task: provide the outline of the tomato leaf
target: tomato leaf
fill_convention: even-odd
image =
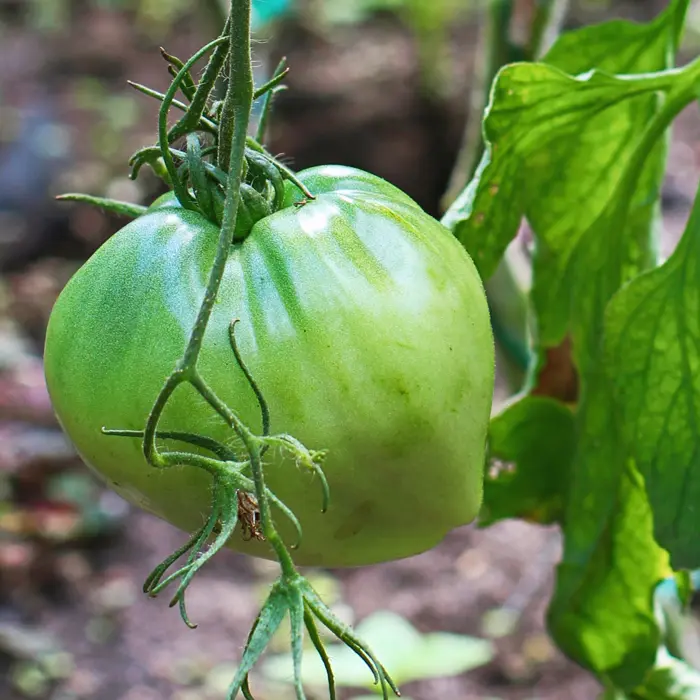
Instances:
[[[667,556],[654,541],[652,512],[642,478],[629,458],[613,403],[612,388],[601,368],[602,356],[600,349],[605,308],[620,285],[654,263],[655,250],[648,244],[655,225],[665,146],[662,135],[676,108],[670,102],[656,119],[657,103],[654,95],[630,98],[591,117],[590,121],[560,154],[559,171],[540,177],[539,186],[545,188],[551,206],[527,214],[539,242],[534,271],[533,297],[543,346],[556,344],[570,328],[574,343],[574,356],[581,378],[581,396],[577,419],[578,444],[565,516],[565,550],[549,615],[549,626],[562,649],[616,688],[627,690],[640,686],[655,659],[661,633],[653,612],[652,591],[660,579],[668,573]],[[678,14],[685,11],[684,3],[676,3],[647,27],[629,25],[615,51],[609,25],[604,25],[598,48],[608,43],[606,62],[609,69],[636,71],[666,68],[678,39]],[[576,36],[553,48],[549,59],[572,52]],[[591,47],[592,29],[578,36]],[[611,65],[616,59],[622,64],[634,55],[635,65]]]
[[[655,668],[651,671],[643,684],[628,693],[612,690],[606,691],[599,700],[700,700],[700,673],[689,665],[661,650],[658,655]]]
[[[639,277],[617,294],[610,305],[606,320],[607,363],[616,398],[622,412],[629,447],[644,477],[654,513],[655,534],[660,543],[669,551],[674,568],[700,567],[700,512],[695,506],[700,497],[700,206],[699,195],[681,242],[667,262],[653,271]]]
[[[580,381],[580,395],[576,419],[576,452],[571,461],[563,516],[565,545],[548,620],[553,636],[564,651],[614,687],[629,689],[639,686],[654,662],[661,637],[652,604],[654,587],[668,572],[667,557],[653,539],[651,510],[642,479],[628,456],[613,406],[612,389],[600,367],[604,312],[608,302],[623,283],[655,263],[655,252],[648,243],[655,224],[665,150],[664,133],[677,105],[670,102],[659,116],[659,91],[677,89],[680,73],[647,74],[670,66],[687,2],[675,2],[648,26],[617,22],[569,34],[552,48],[545,61],[562,65],[520,64],[503,68],[494,85],[484,128],[489,147],[475,180],[446,219],[486,277],[490,275],[525,214],[536,236],[533,293],[540,351],[559,345],[570,331]],[[539,438],[533,423],[532,433],[523,431],[511,453],[523,456]],[[604,55],[603,70],[645,75],[613,76],[595,69],[574,77],[560,69],[578,73],[598,66],[585,64]],[[531,493],[522,481],[523,499]],[[590,49],[588,58],[575,47]]]
[[[572,470],[571,484],[565,517],[565,545],[563,558],[557,573],[556,589],[548,616],[549,627],[558,644],[570,656],[616,686],[627,690],[641,684],[654,659],[661,638],[652,603],[654,586],[668,574],[665,554],[654,541],[652,530],[652,514],[641,477],[627,458],[612,404],[609,385],[602,373],[592,379],[587,389],[587,395],[578,415],[578,447]]]
[[[568,489],[571,462],[575,447],[574,421],[572,412],[557,401],[543,397],[526,397],[508,408],[491,422],[489,438],[489,451],[491,459],[491,473],[485,478],[484,501],[479,521],[480,526],[487,526],[501,519],[518,517],[533,522],[545,524],[561,521]]]
[[[665,87],[647,76],[617,78],[595,69],[574,77],[560,69],[579,72],[595,67],[570,56],[587,44],[608,55],[602,66],[605,71],[635,74],[668,68],[678,39],[678,25],[688,2],[674,2],[653,23],[642,25],[619,21],[564,35],[545,58],[546,64],[516,64],[503,68],[495,81],[483,128],[488,147],[476,177],[443,219],[471,254],[483,277],[490,277],[525,214],[537,238],[533,297],[538,315],[538,328],[542,345],[555,345],[563,339],[569,319],[569,307],[573,298],[592,293],[586,275],[572,276],[576,268],[595,269],[579,256],[587,250],[590,228],[600,219],[607,219],[604,228],[614,230],[614,238],[627,242],[626,261],[643,268],[653,262],[644,251],[654,217],[663,159],[663,144],[657,145],[632,192],[615,192],[615,187],[637,147],[637,139],[658,107],[657,91]],[[632,214],[628,215],[629,207],[612,204],[621,195],[632,203]],[[612,279],[613,292],[620,284]]]
[[[623,20],[613,20],[600,24],[588,26],[562,34],[544,57],[544,61],[572,74],[583,72],[593,67],[610,72],[639,72],[641,64],[666,49],[670,50],[669,63],[677,50],[690,0],[676,0],[668,4],[668,8],[651,22],[644,24]],[[672,42],[667,48],[667,38]]]
[[[596,354],[602,314],[608,299],[624,281],[655,264],[656,252],[650,243],[659,220],[659,197],[666,155],[666,138],[644,140],[643,135],[659,105],[657,95],[640,95],[611,105],[591,117],[578,134],[567,139],[565,151],[559,151],[552,172],[543,174],[539,184],[548,195],[543,203],[540,191],[532,191],[540,205],[525,212],[538,238],[538,249],[534,264],[533,300],[537,312],[541,343],[546,346],[559,344],[569,325],[583,347],[576,349],[580,364]],[[578,73],[593,68],[616,73],[635,74],[672,68],[689,0],[677,0],[649,24],[614,21],[564,34],[544,57],[544,61],[570,73]],[[625,170],[631,167],[636,171],[633,178],[625,179]]]
[[[623,80],[595,71],[577,77],[571,76],[554,67],[541,63],[508,65],[501,70],[494,83],[484,123],[487,150],[474,179],[443,218],[443,223],[451,229],[469,252],[483,277],[491,277],[507,246],[516,234],[523,214],[528,213],[535,215],[534,204],[546,211],[550,199],[546,187],[554,184],[557,196],[568,201],[579,200],[578,209],[585,208],[590,199],[594,214],[601,209],[594,191],[603,179],[609,189],[610,178],[601,176],[605,163],[592,161],[591,145],[606,144],[613,125],[613,134],[620,128],[610,114],[621,100],[644,97],[659,87],[645,80]],[[573,166],[571,152],[581,139],[576,137],[597,114],[610,119],[586,140],[587,165],[577,170],[577,178],[562,177],[562,171]],[[561,212],[561,204],[555,204],[556,210]],[[561,225],[572,220],[569,215]],[[528,212],[531,199],[533,204],[532,211]]]

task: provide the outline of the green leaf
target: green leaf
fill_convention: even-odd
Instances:
[[[654,614],[652,593],[659,580],[669,573],[667,557],[654,541],[652,513],[643,480],[630,459],[614,404],[612,388],[601,366],[604,309],[621,285],[655,262],[655,252],[650,243],[656,220],[656,206],[664,156],[662,134],[690,95],[679,82],[670,98],[658,112],[654,96],[625,101],[604,114],[593,116],[566,157],[572,171],[583,178],[569,177],[568,187],[583,188],[584,198],[550,180],[541,182],[551,196],[552,208],[528,216],[538,239],[533,295],[543,345],[556,342],[570,329],[574,340],[574,355],[581,376],[582,390],[578,419],[578,452],[572,468],[571,487],[565,517],[565,551],[549,616],[550,628],[558,643],[567,653],[618,689],[627,690],[641,685],[654,661],[661,635]],[[677,42],[676,5],[651,26],[651,35],[638,28],[638,57],[651,57],[663,68]],[[586,153],[585,137],[594,136]]]
[[[615,396],[622,413],[628,445],[644,478],[654,512],[655,534],[660,543],[669,551],[673,568],[694,568],[700,566],[700,509],[696,506],[700,498],[700,192],[684,234],[676,250],[664,265],[636,279],[617,294],[610,304],[606,319],[606,356],[609,373],[615,388]]]
[[[675,0],[650,23],[642,24],[625,20],[614,20],[600,24],[588,26],[562,34],[544,57],[544,61],[572,74],[580,73],[594,67],[609,72],[624,73],[639,72],[640,63],[657,54],[657,46],[650,47],[649,42],[660,42],[662,51],[667,45],[666,37],[670,38],[668,63],[672,62],[680,41],[684,22],[690,0]]]
[[[98,197],[80,193],[68,193],[59,195],[55,199],[62,201],[69,201],[83,203],[101,208],[113,214],[130,218],[137,218],[148,212],[148,207],[140,205],[102,197]]]
[[[574,455],[575,445],[574,419],[571,411],[557,401],[544,397],[526,397],[508,408],[491,422],[489,438],[489,450],[492,472],[485,481],[484,500],[479,522],[482,527],[502,519],[519,517],[532,522],[546,524],[561,521],[569,484],[571,463]]]
[[[631,266],[616,235],[624,221],[625,194],[638,166],[632,159],[629,180],[622,180],[602,217],[595,224],[575,268],[569,272],[577,293],[572,301],[575,354],[582,381],[582,397],[579,404],[577,457],[573,462],[571,487],[565,517],[565,552],[550,613],[550,626],[561,647],[572,657],[621,689],[628,689],[640,684],[653,660],[660,633],[653,616],[651,592],[658,579],[667,573],[666,557],[652,536],[652,513],[642,478],[630,460],[614,405],[612,387],[602,367],[603,359],[600,347],[605,305],[625,277],[623,270]],[[641,144],[650,144],[678,110],[675,96],[650,123]],[[640,145],[633,157],[644,157],[645,149]]]
[[[660,633],[653,609],[653,592],[656,584],[668,574],[667,557],[654,540],[652,530],[652,514],[641,477],[627,459],[612,404],[609,385],[602,374],[592,377],[578,416],[578,450],[573,466],[570,492],[565,517],[565,550],[557,575],[556,588],[548,616],[549,627],[559,646],[570,656],[619,688],[628,689],[640,684],[653,663],[660,640]]]
[[[492,645],[488,641],[455,634],[440,632],[423,635],[402,617],[387,611],[380,611],[365,619],[356,629],[357,635],[363,639],[391,672],[395,681],[400,684],[427,678],[458,675],[489,662],[493,655]],[[372,687],[372,678],[364,662],[346,645],[333,644],[326,647],[333,667],[336,682],[339,686],[354,687]],[[284,681],[291,677],[291,655],[281,655],[268,659],[262,666],[263,673],[270,679]],[[302,672],[303,681],[310,685],[325,686],[327,682],[326,671],[320,659],[315,656],[305,657]]]
[[[554,517],[564,524],[564,553],[548,618],[550,630],[561,648],[618,692],[638,688],[645,680],[658,651],[661,635],[653,607],[653,588],[670,573],[667,554],[654,541],[652,511],[641,474],[630,457],[602,360],[603,317],[609,301],[622,285],[656,263],[656,252],[650,243],[657,223],[659,192],[665,158],[665,130],[683,106],[693,99],[693,85],[698,79],[698,63],[678,71],[664,71],[671,66],[688,1],[671,2],[666,11],[648,25],[614,22],[565,35],[545,58],[546,64],[515,64],[501,70],[493,87],[484,125],[487,151],[475,179],[443,219],[472,255],[483,277],[489,277],[515,234],[524,215],[536,236],[532,298],[536,313],[538,348],[558,347],[569,334],[581,386],[575,421],[576,443],[565,483],[565,506]],[[517,468],[496,501],[502,507],[520,508],[533,494],[551,507],[557,493],[547,490],[551,484],[528,484],[526,472],[542,477],[534,446],[542,443],[542,429],[533,420],[528,431],[526,416],[519,425],[513,414],[503,421],[503,451],[516,456],[530,471],[521,473],[520,483]],[[543,446],[544,464],[556,459]]]
[[[642,685],[628,693],[610,690],[603,694],[599,700],[700,700],[700,673],[684,662],[673,657],[663,650],[660,650],[655,667],[649,674]]]
[[[653,243],[659,220],[659,198],[666,156],[666,139],[659,133],[645,142],[643,135],[659,106],[658,95],[643,95],[617,103],[592,116],[576,136],[568,139],[559,159],[561,170],[541,179],[540,186],[548,193],[547,201],[534,208],[527,207],[526,216],[538,236],[538,253],[535,259],[533,295],[543,345],[557,345],[564,336],[569,324],[580,338],[584,335],[593,348],[578,348],[577,355],[585,359],[596,351],[600,329],[600,319],[607,301],[623,282],[656,263],[656,251]],[[545,62],[571,73],[579,73],[593,68],[616,73],[635,74],[672,68],[689,0],[677,0],[649,24],[614,21],[564,34],[543,58]],[[566,184],[558,185],[565,172]]]
[[[494,84],[484,123],[487,150],[477,175],[443,219],[469,251],[483,276],[490,277],[525,214],[537,238],[533,297],[538,317],[538,330],[542,345],[556,346],[566,334],[573,299],[600,300],[617,289],[622,280],[654,262],[647,243],[654,220],[663,159],[663,144],[645,144],[647,161],[644,170],[635,163],[635,179],[625,191],[615,190],[638,146],[638,140],[658,106],[658,90],[669,90],[680,78],[673,75],[644,76],[619,78],[594,70],[574,78],[551,64],[514,64],[501,70]],[[674,3],[650,25],[614,22],[613,29],[619,30],[615,44],[608,24],[565,35],[544,59],[578,72],[595,66],[564,58],[601,35],[600,46],[607,46],[606,71],[642,73],[668,68],[677,39],[678,16],[684,12],[685,2]],[[604,235],[615,247],[605,266],[593,265],[586,256],[592,240]],[[601,273],[593,280],[588,273],[599,268]],[[601,283],[605,286],[601,295],[596,287]]]
[[[237,695],[249,672],[256,663],[268,645],[270,641],[289,609],[290,603],[287,592],[284,587],[277,582],[273,586],[267,600],[261,610],[249,640],[246,646],[235,676],[229,688],[227,700],[234,700]]]
[[[536,264],[533,298],[538,309],[543,343],[556,345],[564,335],[567,312],[576,315],[576,301],[587,297],[593,304],[592,314],[599,316],[609,294],[639,271],[652,267],[656,261],[655,241],[660,223],[659,196],[666,158],[666,138],[646,145],[645,161],[628,191],[613,186],[622,176],[624,166],[636,155],[639,144],[637,140],[657,108],[657,99],[651,95],[618,103],[592,119],[565,160],[568,172],[580,173],[590,156],[590,136],[594,136],[595,157],[603,175],[598,183],[594,172],[591,190],[576,177],[570,178],[569,186],[574,192],[565,201],[557,197],[557,192],[550,192],[550,201],[555,207],[534,217],[528,210],[528,218],[535,229],[543,232]],[[678,0],[671,3],[654,21],[647,24],[617,20],[564,33],[544,57],[545,62],[571,74],[581,73],[592,68],[613,73],[633,74],[673,67],[689,0]],[[573,301],[571,310],[553,300],[552,284],[562,285],[562,291],[570,293]],[[619,242],[618,260],[608,258],[606,266],[601,265],[601,255],[610,251],[609,241]],[[579,207],[569,207],[583,190],[590,200]],[[572,276],[568,290],[566,280],[571,271],[582,273],[579,278]],[[599,325],[594,324],[593,341],[597,343]],[[588,276],[592,270],[599,271],[597,281]],[[584,315],[581,323],[589,325],[592,317]],[[565,218],[570,217],[564,227],[559,224],[560,217]],[[580,233],[580,243],[568,238]],[[556,256],[556,263],[549,260],[550,255]],[[595,304],[597,295],[602,304]],[[577,221],[579,213],[585,217]]]

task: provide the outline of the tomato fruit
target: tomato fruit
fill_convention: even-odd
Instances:
[[[290,184],[284,208],[257,222],[247,238],[233,246],[198,364],[204,378],[253,430],[260,431],[260,408],[229,346],[228,327],[233,318],[239,318],[236,335],[241,354],[270,405],[273,433],[291,433],[311,449],[328,449],[324,467],[332,492],[329,511],[322,515],[318,479],[272,451],[265,456],[268,485],[299,517],[305,534],[293,557],[299,565],[352,566],[405,557],[433,547],[449,530],[473,520],[480,506],[485,443],[494,379],[494,350],[486,299],[475,266],[451,233],[390,184],[364,172],[330,165],[298,174],[317,199],[295,207],[302,194]],[[219,229],[198,213],[183,209],[167,196],[108,240],[69,282],[56,303],[48,325],[45,358],[48,385],[57,415],[84,460],[125,498],[188,532],[200,528],[209,510],[210,476],[188,466],[160,471],[146,464],[139,440],[102,435],[101,427],[141,430],[160,387],[183,352],[201,302],[216,246]],[[201,433],[235,446],[231,432],[190,385],[175,391],[158,428]],[[265,542],[245,541],[237,533],[230,543],[234,549],[263,557],[273,556]],[[276,522],[288,544],[293,541],[289,524],[277,511]]]

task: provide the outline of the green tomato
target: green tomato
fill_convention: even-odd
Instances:
[[[299,565],[356,566],[409,556],[432,548],[449,531],[474,519],[480,507],[485,443],[494,380],[494,350],[485,293],[473,263],[453,235],[404,194],[379,178],[348,168],[329,166],[305,171],[298,175],[317,197],[303,206],[291,206],[301,195],[290,186],[285,208],[257,222],[247,238],[232,248],[198,363],[202,376],[254,431],[261,431],[259,405],[230,348],[228,330],[231,320],[240,319],[236,333],[241,355],[270,405],[272,432],[293,434],[311,450],[328,449],[324,467],[331,489],[330,509],[322,514],[319,479],[271,450],[265,455],[267,484],[296,513],[303,527],[303,540],[292,556]],[[142,430],[156,395],[183,352],[201,302],[216,247],[218,228],[167,198],[119,231],[79,270],[58,298],[48,326],[45,357],[48,385],[57,415],[84,460],[125,498],[188,532],[201,527],[209,508],[211,478],[199,469],[186,467],[158,470],[145,463],[140,440],[101,435],[101,427]],[[159,429],[203,434],[235,446],[231,431],[190,386],[179,387],[165,410]],[[229,545],[234,549],[263,557],[273,556],[265,542],[245,541],[237,531]],[[274,518],[285,541],[294,542],[290,525],[277,510]]]
[[[153,201],[149,207],[149,210],[159,209],[172,207],[181,208],[181,206],[174,192],[172,191],[168,191]]]

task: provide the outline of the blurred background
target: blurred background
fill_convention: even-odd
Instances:
[[[164,91],[170,80],[158,47],[185,58],[221,30],[224,3],[211,0],[0,0],[0,699],[219,700],[223,697],[251,622],[276,572],[275,566],[226,552],[205,568],[189,591],[189,610],[199,629],[188,630],[164,600],[146,600],[139,591],[146,574],[183,541],[183,534],[150,516],[136,511],[99,485],[81,464],[55,422],[44,384],[41,354],[46,323],[55,298],[76,268],[125,222],[89,207],[55,203],[53,195],[72,190],[148,204],[163,188],[146,170],[135,182],[128,179],[127,159],[136,149],[154,141],[157,103],[128,88],[127,78]],[[268,145],[298,169],[321,163],[342,163],[369,170],[397,184],[436,217],[466,179],[478,149],[478,117],[489,72],[500,59],[528,58],[526,31],[535,8],[549,5],[552,27],[570,28],[614,17],[648,20],[665,6],[664,0],[539,2],[527,0],[343,0],[255,0],[256,69],[262,82],[283,54],[291,67],[287,90],[277,98]],[[365,635],[386,664],[401,639],[402,690],[414,700],[449,699],[589,700],[598,694],[597,684],[552,648],[543,621],[559,547],[557,531],[509,521],[482,531],[470,526],[454,532],[436,549],[408,560],[357,570],[307,572],[345,620],[363,623]],[[664,196],[667,252],[682,230],[700,172],[700,121],[694,107],[675,124]],[[287,643],[281,634],[272,657],[254,677],[256,697],[266,700],[293,698],[283,657]],[[519,353],[502,349],[497,404],[518,386]],[[365,671],[344,663],[342,698],[365,698],[371,691]],[[700,51],[700,6],[694,4],[683,51],[686,58]],[[493,22],[507,6],[509,51],[501,54]],[[326,698],[315,668],[309,663],[310,698]],[[438,648],[441,664],[422,663]]]

